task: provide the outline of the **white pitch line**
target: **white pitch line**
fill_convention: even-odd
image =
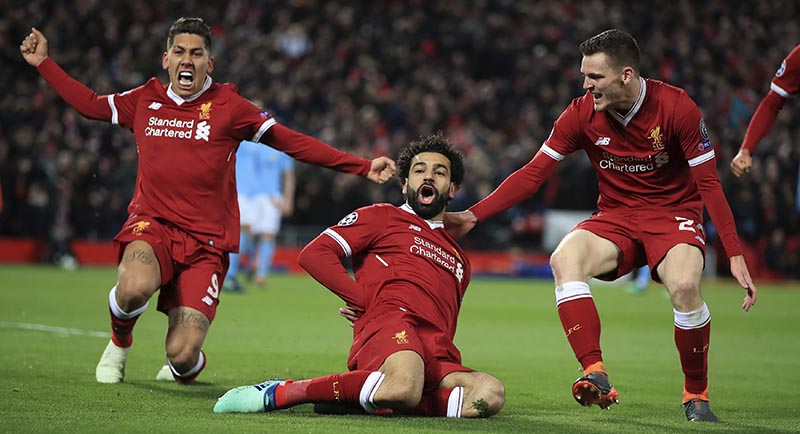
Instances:
[[[110,338],[110,332],[104,332],[62,327],[31,323],[12,322],[0,321],[0,327],[5,328],[9,328],[47,332],[62,335],[82,335],[103,338]]]

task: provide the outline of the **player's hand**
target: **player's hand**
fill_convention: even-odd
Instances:
[[[31,65],[37,68],[48,56],[47,40],[41,32],[35,28],[32,28],[30,33],[22,42],[20,46],[20,51],[24,59]]]
[[[475,227],[478,222],[477,218],[471,210],[465,210],[467,211],[455,212],[446,212],[444,218],[445,230],[456,240],[462,237]]]
[[[749,172],[751,168],[752,164],[752,158],[751,154],[748,150],[744,149],[740,149],[737,154],[731,162],[730,165],[732,171],[735,176],[740,177],[744,174]]]
[[[376,183],[383,184],[393,177],[397,169],[395,161],[387,157],[383,156],[372,160],[370,171],[367,175],[367,178]]]
[[[730,257],[730,269],[733,276],[747,293],[743,301],[742,307],[746,312],[756,303],[757,295],[757,289],[753,282],[748,270],[743,256],[741,255]]]
[[[339,315],[347,319],[351,327],[353,327],[355,322],[359,317],[358,313],[350,307],[343,307],[338,309]]]

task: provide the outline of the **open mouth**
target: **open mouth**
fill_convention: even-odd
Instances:
[[[418,199],[419,203],[425,205],[429,205],[433,203],[436,196],[436,192],[435,188],[431,185],[427,184],[423,184],[418,191]]]
[[[190,71],[182,71],[178,73],[178,84],[180,88],[185,89],[191,89],[194,81],[194,74]]]

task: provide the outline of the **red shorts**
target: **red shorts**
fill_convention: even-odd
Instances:
[[[355,336],[348,362],[348,369],[377,371],[389,356],[399,351],[408,350],[414,351],[422,357],[425,367],[424,391],[436,390],[443,377],[453,372],[473,372],[474,370],[462,365],[460,353],[449,336],[429,322],[413,314],[394,306],[387,306],[378,310],[369,312],[355,324]]]
[[[608,273],[595,277],[602,280],[614,280],[644,265],[649,265],[654,280],[661,282],[655,270],[671,248],[678,244],[686,244],[697,246],[705,256],[705,235],[702,223],[701,211],[689,208],[673,208],[656,210],[622,210],[596,213],[589,219],[578,224],[572,229],[583,229],[612,242],[621,250],[616,269]]]
[[[137,216],[129,219],[114,239],[114,248],[120,263],[126,246],[131,242],[138,240],[147,242],[153,249],[160,265],[161,275],[161,286],[158,299],[158,310],[166,314],[171,309],[182,306],[194,308],[202,313],[212,322],[219,302],[220,291],[229,265],[228,255],[202,243],[169,222],[148,217]]]

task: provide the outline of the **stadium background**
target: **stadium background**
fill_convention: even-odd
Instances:
[[[167,80],[160,66],[167,28],[179,16],[202,16],[214,29],[215,81],[236,83],[245,97],[262,100],[279,122],[361,156],[396,155],[398,150],[418,135],[439,130],[461,146],[467,157],[467,178],[451,210],[465,209],[490,192],[500,181],[531,158],[570,99],[581,95],[578,42],[606,28],[618,27],[635,35],[643,52],[642,75],[684,87],[701,108],[715,144],[720,177],[736,219],[754,275],[758,277],[800,278],[798,185],[800,106],[789,100],[768,137],[760,144],[749,178],[734,179],[727,165],[737,150],[749,120],[783,57],[800,41],[800,4],[793,1],[730,2],[722,1],[564,1],[530,2],[504,1],[235,1],[217,6],[196,1],[5,1],[0,6],[0,78],[6,87],[0,98],[0,181],[2,185],[1,238],[25,237],[45,241],[41,261],[60,261],[74,239],[109,240],[120,228],[136,177],[136,150],[130,131],[81,118],[51,91],[19,54],[19,43],[34,24],[48,37],[51,55],[69,73],[101,94],[135,88],[152,75]],[[541,252],[545,217],[550,210],[592,210],[597,195],[592,168],[583,155],[573,155],[532,199],[479,227],[462,242],[470,250]],[[396,186],[369,185],[361,179],[299,164],[296,213],[284,222],[281,243],[297,246],[356,207],[376,201],[401,202]],[[706,221],[711,243],[718,246],[711,223]]]

